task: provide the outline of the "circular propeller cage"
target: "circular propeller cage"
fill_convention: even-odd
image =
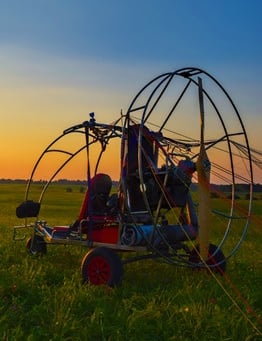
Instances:
[[[119,246],[132,246],[143,245],[143,250],[156,251],[156,256],[162,256],[166,261],[187,266],[195,266],[188,258],[191,249],[198,250],[195,246],[199,241],[197,234],[201,228],[199,221],[199,208],[203,203],[199,194],[199,170],[196,166],[202,150],[206,156],[204,169],[209,175],[209,181],[206,185],[206,193],[211,199],[203,210],[211,217],[208,228],[210,245],[214,245],[212,257],[222,249],[226,259],[232,256],[239,248],[247,232],[251,215],[253,178],[251,154],[246,131],[238,111],[228,93],[214,77],[201,69],[189,67],[157,76],[143,87],[133,99],[125,115],[121,116],[114,124],[97,123],[92,112],[90,120],[67,129],[44,150],[34,166],[26,191],[27,201],[33,178],[44,158],[53,156],[53,163],[55,170],[41,192],[38,202],[41,203],[47,188],[65,166],[83,152],[87,152],[88,177],[90,178],[90,165],[94,160],[94,175],[100,171],[100,161],[112,139],[121,140],[121,169],[119,189],[119,219],[120,235]],[[129,244],[132,237],[127,229],[131,226],[145,239],[143,244]],[[165,225],[175,231],[175,238],[169,238]],[[64,139],[73,138],[72,142],[66,145],[66,149],[60,145]],[[82,137],[80,145],[75,144],[76,133]],[[167,189],[169,185],[171,173],[173,196]],[[148,226],[152,227],[151,232],[147,232]],[[204,262],[197,265],[205,267]],[[177,231],[179,235],[176,243]],[[58,156],[62,158],[61,164]]]
[[[133,168],[133,163],[137,161],[137,169],[126,170],[126,155],[131,152],[125,145],[125,140],[129,140],[129,145],[133,144],[131,135],[122,141],[122,173],[121,177],[126,209],[132,216],[136,210],[136,200],[129,195],[130,188],[134,187],[134,178],[138,180],[144,203],[144,208],[149,214],[156,227],[164,217],[168,220],[168,224],[179,224],[183,228],[181,218],[184,214],[183,204],[173,204],[172,200],[168,200],[165,185],[169,177],[159,176],[161,172],[167,174],[166,170],[175,169],[180,163],[185,161],[195,164],[200,154],[202,133],[202,145],[208,157],[210,177],[210,184],[208,191],[211,198],[209,207],[205,208],[211,212],[211,223],[209,227],[210,243],[217,244],[218,250],[222,248],[226,258],[232,256],[239,247],[245,236],[248,228],[251,212],[253,175],[250,151],[246,130],[236,107],[229,95],[219,82],[212,76],[201,69],[191,67],[180,69],[176,71],[162,74],[152,80],[143,87],[134,98],[127,111],[124,126],[124,131],[128,131],[135,126],[138,146],[135,150],[136,156],[132,155],[128,167]],[[197,215],[199,206],[198,187],[198,172],[194,171],[188,176],[180,176],[179,182],[190,195]],[[150,187],[149,177],[154,178],[153,193],[160,193],[152,209],[152,200],[149,195]],[[173,247],[164,236],[162,241],[169,248]],[[131,181],[131,186],[126,172],[130,175],[133,171],[134,176]],[[146,144],[151,144],[150,153]],[[188,243],[192,243],[192,238],[188,238]]]

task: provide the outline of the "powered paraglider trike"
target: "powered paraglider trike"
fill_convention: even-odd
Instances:
[[[238,249],[247,231],[251,212],[252,192],[252,165],[247,135],[242,121],[236,107],[226,91],[216,79],[201,69],[190,67],[159,75],[144,86],[133,99],[126,113],[112,124],[98,122],[92,112],[89,120],[67,129],[44,150],[34,166],[26,191],[25,200],[17,209],[17,216],[26,220],[24,225],[14,227],[14,239],[19,239],[19,229],[30,228],[33,232],[26,246],[30,254],[47,253],[47,244],[67,244],[84,245],[89,249],[82,261],[81,267],[83,282],[89,282],[96,285],[103,284],[114,286],[121,282],[124,264],[146,258],[159,258],[169,263],[194,268],[207,268],[211,271],[225,272],[226,262]],[[72,224],[51,226],[39,216],[45,192],[64,167],[73,159],[85,151],[86,155],[87,190],[77,220]],[[62,154],[64,158],[43,188],[37,201],[31,201],[30,193],[36,171],[46,154]],[[119,140],[120,177],[116,190],[112,192],[112,179],[100,166],[108,146],[114,139]],[[69,134],[82,139],[82,145],[72,152],[59,146]],[[248,208],[244,211],[237,202],[236,192],[239,185],[247,189]],[[121,251],[128,251],[129,257],[121,258]],[[34,223],[28,223],[28,218],[35,218]],[[96,154],[96,161],[93,166],[94,154],[93,149]]]

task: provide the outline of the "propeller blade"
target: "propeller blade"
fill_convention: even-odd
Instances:
[[[199,204],[198,209],[199,236],[200,254],[202,260],[206,260],[208,257],[209,241],[210,237],[211,215],[210,187],[210,162],[207,154],[205,148],[204,140],[205,132],[205,121],[204,104],[202,82],[202,80],[199,76],[198,81],[199,102],[200,110],[200,151],[199,156],[197,160],[196,165],[198,177],[198,200]]]

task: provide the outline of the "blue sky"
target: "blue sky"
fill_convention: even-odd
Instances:
[[[237,105],[247,127],[252,146],[261,149],[262,107],[261,101],[262,85],[262,23],[261,19],[262,1],[224,0],[215,1],[199,0],[124,1],[112,0],[91,1],[65,0],[0,0],[0,90],[1,136],[11,148],[7,153],[2,144],[1,154],[5,155],[0,164],[6,163],[24,148],[29,148],[32,142],[26,141],[22,142],[24,135],[38,136],[38,142],[32,152],[33,157],[59,132],[69,125],[84,121],[88,112],[93,111],[99,112],[105,121],[112,121],[119,113],[121,108],[127,107],[132,98],[141,87],[156,75],[188,66],[196,66],[208,71],[218,79],[228,91]],[[24,172],[20,170],[22,178],[28,171],[28,166],[24,164]],[[19,137],[20,147],[10,142]],[[7,133],[6,126],[15,128]],[[39,138],[39,131],[46,133]],[[0,177],[8,177],[3,171]],[[19,177],[17,172],[11,176]]]
[[[131,1],[106,0],[98,1],[47,0],[29,1],[10,0],[1,2],[0,6],[1,44],[13,44],[23,47],[33,48],[57,56],[67,56],[71,58],[96,58],[103,60],[125,62],[152,62],[171,63],[177,60],[182,63],[210,63],[213,59],[221,63],[246,63],[246,58],[258,66],[260,62],[262,50],[261,43],[261,13],[262,5],[260,1],[222,1],[193,0]]]

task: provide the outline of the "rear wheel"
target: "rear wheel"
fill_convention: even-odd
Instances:
[[[83,259],[82,263],[81,268],[83,283],[90,283],[94,285],[99,285],[106,284],[113,287],[121,283],[123,273],[123,269],[121,261],[118,255],[112,250],[105,247],[98,247],[91,250],[87,253]]]
[[[190,253],[189,257],[189,261],[194,267],[199,268],[203,268],[207,267],[213,271],[216,272],[223,274],[225,272],[226,268],[226,262],[225,257],[221,249],[220,249],[216,246],[210,243],[209,247],[207,260],[204,262],[200,259],[199,246],[196,246]]]
[[[26,248],[27,250],[30,255],[41,255],[46,254],[47,250],[46,243],[42,237],[37,235],[33,235],[35,236],[29,238],[26,243]]]

